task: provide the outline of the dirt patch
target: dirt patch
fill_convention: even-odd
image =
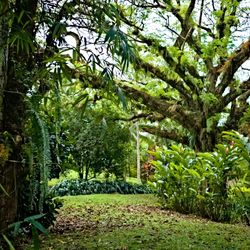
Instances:
[[[135,205],[117,206],[103,205],[98,206],[84,206],[80,208],[63,208],[60,212],[58,216],[54,226],[49,230],[52,232],[61,234],[65,232],[69,232],[86,231],[90,232],[107,231],[111,231],[118,228],[124,228],[143,227],[145,224],[145,220],[153,220],[154,216],[157,215],[159,221],[159,214],[162,223],[168,223],[182,219],[189,219],[193,221],[199,221],[208,222],[205,219],[190,215],[186,215],[175,212],[169,210],[165,210],[159,207],[155,206]]]

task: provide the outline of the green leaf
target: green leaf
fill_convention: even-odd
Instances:
[[[78,60],[79,56],[79,52],[75,49],[73,49],[73,61],[74,61]]]
[[[18,23],[20,23],[23,16],[25,12],[26,11],[22,10],[17,20]]]
[[[120,100],[122,104],[124,110],[127,110],[127,103],[126,98],[121,88],[119,86],[117,89],[117,93]]]
[[[189,188],[189,190],[196,194],[197,194],[197,190],[193,189],[194,188]]]
[[[193,169],[187,169],[188,173],[192,175],[193,176],[197,176],[195,177],[201,178],[200,174],[195,170]]]
[[[75,101],[72,105],[74,107],[75,106],[88,97],[88,94],[85,93],[85,94],[80,95]]]
[[[115,39],[116,31],[117,33],[117,28],[115,25],[111,27],[105,37],[105,42],[109,41],[113,41]]]
[[[20,228],[22,222],[20,221],[19,221],[14,223],[10,225],[9,224],[9,228],[14,227],[14,233],[13,231],[15,237],[17,235]]]
[[[9,247],[9,250],[15,250],[15,249],[10,240],[3,234],[2,235],[4,239],[7,243]]]
[[[83,117],[83,115],[86,109],[88,103],[89,97],[87,96],[82,106],[81,107],[81,117]]]
[[[48,232],[46,228],[39,222],[35,220],[31,220],[30,223],[36,228],[46,235],[48,235]]]
[[[33,215],[25,218],[24,221],[27,222],[31,222],[32,220],[36,220],[41,218],[45,216],[45,214],[36,214],[38,215]]]
[[[31,227],[32,233],[32,237],[34,248],[34,250],[38,250],[40,249],[40,245],[39,236],[37,230],[34,226]]]
[[[54,29],[52,35],[53,37],[58,38],[63,34],[66,33],[67,29],[66,30],[66,25],[64,23],[58,22],[57,22],[54,27]]]

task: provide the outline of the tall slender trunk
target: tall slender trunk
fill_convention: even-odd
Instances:
[[[85,175],[85,181],[88,181],[89,169],[89,165],[87,162],[86,166]]]
[[[140,140],[139,129],[139,125],[137,121],[136,123],[136,144],[137,160],[137,178],[138,182],[141,182],[141,172],[140,157]]]

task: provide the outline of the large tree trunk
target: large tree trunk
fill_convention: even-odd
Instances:
[[[8,141],[8,135],[5,131],[4,120],[4,115],[6,112],[4,105],[5,88],[7,85],[7,76],[8,54],[8,46],[3,46],[6,42],[6,38],[8,34],[6,20],[5,15],[2,15],[6,9],[6,6],[1,6],[0,29],[0,86],[0,182],[1,186],[0,195],[0,231],[5,228],[6,228],[9,223],[14,221],[16,214],[17,210],[16,177],[16,169],[14,164],[9,161],[10,157],[10,153],[12,149],[9,148]]]
[[[15,79],[13,65],[9,64],[8,77],[7,85],[4,89],[3,101],[2,105],[3,121],[0,128],[2,153],[5,158],[2,157],[0,169],[0,182],[6,192],[2,192],[0,195],[0,229],[6,228],[6,226],[14,221],[18,214],[18,194],[21,190],[21,186],[23,181],[23,173],[25,169],[21,163],[21,149],[23,142],[23,133],[25,114],[24,98],[22,85]]]
[[[25,112],[24,105],[24,98],[22,95],[14,93],[19,91],[20,85],[18,82],[12,81],[14,79],[8,78],[10,79],[7,83],[8,88],[5,89],[2,108],[3,114],[3,123],[1,127],[1,147],[3,156],[1,160],[0,173],[0,182],[6,192],[7,193],[2,192],[0,195],[0,216],[1,220],[0,229],[4,228],[10,223],[14,221],[17,215],[18,199],[18,192],[22,182],[21,173],[23,171],[23,167],[21,163],[21,148],[23,141],[23,124]]]
[[[194,149],[198,152],[206,152],[213,151],[214,148],[216,143],[216,135],[217,131],[215,131],[207,132],[207,129],[205,128],[203,128],[198,131],[196,131],[195,136],[194,135],[195,139]]]

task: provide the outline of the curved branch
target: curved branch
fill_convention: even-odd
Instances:
[[[250,38],[240,46],[240,48],[236,50],[230,58],[225,62],[223,66],[221,66],[218,70],[219,73],[222,73],[222,78],[221,83],[218,87],[217,92],[218,94],[222,95],[226,88],[231,82],[235,73],[242,64],[250,58]]]
[[[179,80],[174,80],[168,77],[166,73],[162,71],[158,68],[149,63],[145,62],[141,60],[140,62],[138,61],[137,60],[136,67],[144,70],[147,72],[149,72],[159,79],[165,82],[178,91],[187,101],[190,100],[191,100],[191,96],[188,93],[187,89],[183,86],[183,82]]]
[[[145,105],[153,111],[155,111],[164,116],[172,119],[176,121],[184,127],[190,130],[194,129],[194,127],[196,123],[197,114],[194,113],[190,111],[185,110],[182,105],[174,104],[158,98],[154,97],[147,93],[143,91],[135,89],[126,85],[122,86],[122,87],[126,94],[135,100],[139,100]]]
[[[227,120],[225,125],[226,129],[231,129],[236,130],[239,128],[240,122],[240,118],[242,118],[242,114],[247,111],[248,107],[249,109],[249,103],[248,105],[247,100],[250,96],[250,90],[248,90],[248,91],[241,96],[240,96],[238,100],[241,104],[242,105],[237,106],[235,101],[232,102],[232,105],[230,114]]]
[[[122,117],[118,117],[114,118],[115,121],[119,120],[120,121],[132,121],[145,118],[146,119],[150,120],[152,122],[157,121],[161,121],[166,118],[164,117],[166,116],[161,115],[163,114],[153,113],[142,113],[140,114],[136,114],[128,118]]]
[[[178,143],[183,143],[181,144],[189,145],[189,138],[187,136],[183,136],[178,133],[174,132],[176,131],[172,131],[162,130],[162,129],[150,126],[140,126],[141,129],[145,132],[168,139],[173,140]]]
[[[249,79],[241,83],[239,89],[233,88],[231,88],[230,92],[226,94],[226,95],[222,97],[220,103],[215,106],[211,107],[210,112],[212,114],[220,112],[222,112],[227,105],[232,102],[238,98],[243,102],[244,99],[246,103],[247,98],[249,97],[250,89],[250,77]]]
[[[148,38],[138,33],[137,32],[137,36],[146,44],[150,47],[151,46],[157,49],[159,53],[163,58],[168,65],[180,76],[190,89],[191,90],[197,94],[199,92],[196,85],[193,82],[193,81],[189,75],[187,75],[180,62],[180,57],[179,59],[179,63],[176,63],[172,56],[169,52],[167,48],[167,47],[160,45],[158,41],[156,39]],[[201,79],[201,77],[196,69],[196,68],[191,65],[185,65],[185,68],[191,76],[197,78],[197,79]]]

